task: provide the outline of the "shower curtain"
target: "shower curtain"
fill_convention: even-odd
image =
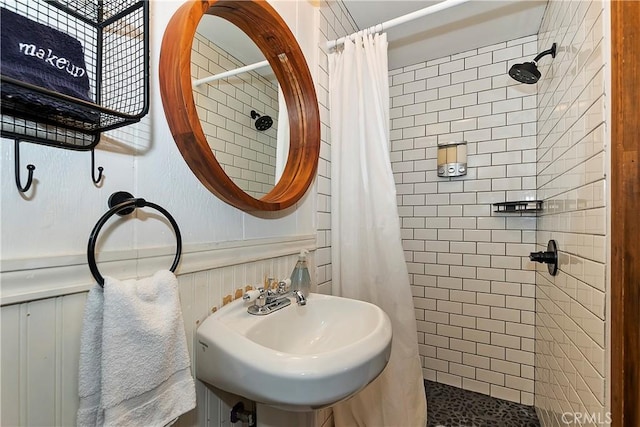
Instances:
[[[358,394],[333,407],[335,426],[400,427],[424,427],[426,423],[426,401],[418,349],[416,323],[407,269],[400,237],[400,225],[397,209],[396,194],[389,153],[389,96],[386,34],[368,35],[345,42],[343,51],[329,54],[331,142],[331,166],[332,288],[335,295],[367,301],[376,304],[386,312],[391,320],[393,329],[392,350],[389,363],[381,375]]]
[[[277,184],[285,169],[288,158],[290,135],[288,112],[281,87],[278,83],[278,120],[276,140],[276,153],[275,176],[275,184]]]

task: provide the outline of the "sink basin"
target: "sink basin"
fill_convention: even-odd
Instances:
[[[299,306],[295,303],[265,316],[255,316],[246,312],[250,304],[238,299],[208,317],[197,330],[196,375],[199,379],[223,390],[269,405],[290,411],[307,411],[329,406],[356,393],[378,376],[387,364],[390,355],[392,331],[389,318],[379,307],[365,302],[333,296],[311,293],[305,306]]]

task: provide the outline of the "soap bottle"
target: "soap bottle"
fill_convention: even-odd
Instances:
[[[299,253],[299,258],[297,262],[291,275],[291,290],[300,290],[305,297],[308,297],[311,289],[311,281],[309,272],[307,266],[306,259],[306,255],[309,251],[303,250]]]

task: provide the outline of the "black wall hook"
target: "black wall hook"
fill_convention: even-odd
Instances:
[[[95,184],[99,184],[102,179],[103,173],[104,168],[100,166],[97,168],[98,172],[98,175],[96,179],[95,170],[95,151],[93,148],[91,151],[91,164],[92,176],[92,180]]]
[[[14,169],[16,185],[19,191],[23,193],[29,190],[33,182],[33,174],[36,167],[32,164],[28,164],[27,167],[28,173],[27,182],[23,187],[21,183],[20,170],[20,158],[19,139],[15,139],[14,151],[15,167]]]

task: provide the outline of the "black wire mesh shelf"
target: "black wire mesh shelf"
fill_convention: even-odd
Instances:
[[[148,112],[149,74],[149,5],[145,0],[0,0],[1,7],[43,25],[60,31],[78,40],[82,45],[88,79],[91,102],[28,83],[5,75],[0,75],[1,85],[1,133],[3,137],[76,150],[89,150],[95,147],[102,132],[138,122]],[[29,95],[17,97],[12,95],[18,90]]]
[[[493,212],[504,213],[514,213],[533,212],[537,212],[542,210],[542,200],[529,200],[527,201],[519,201],[501,202],[492,204],[497,208]]]

